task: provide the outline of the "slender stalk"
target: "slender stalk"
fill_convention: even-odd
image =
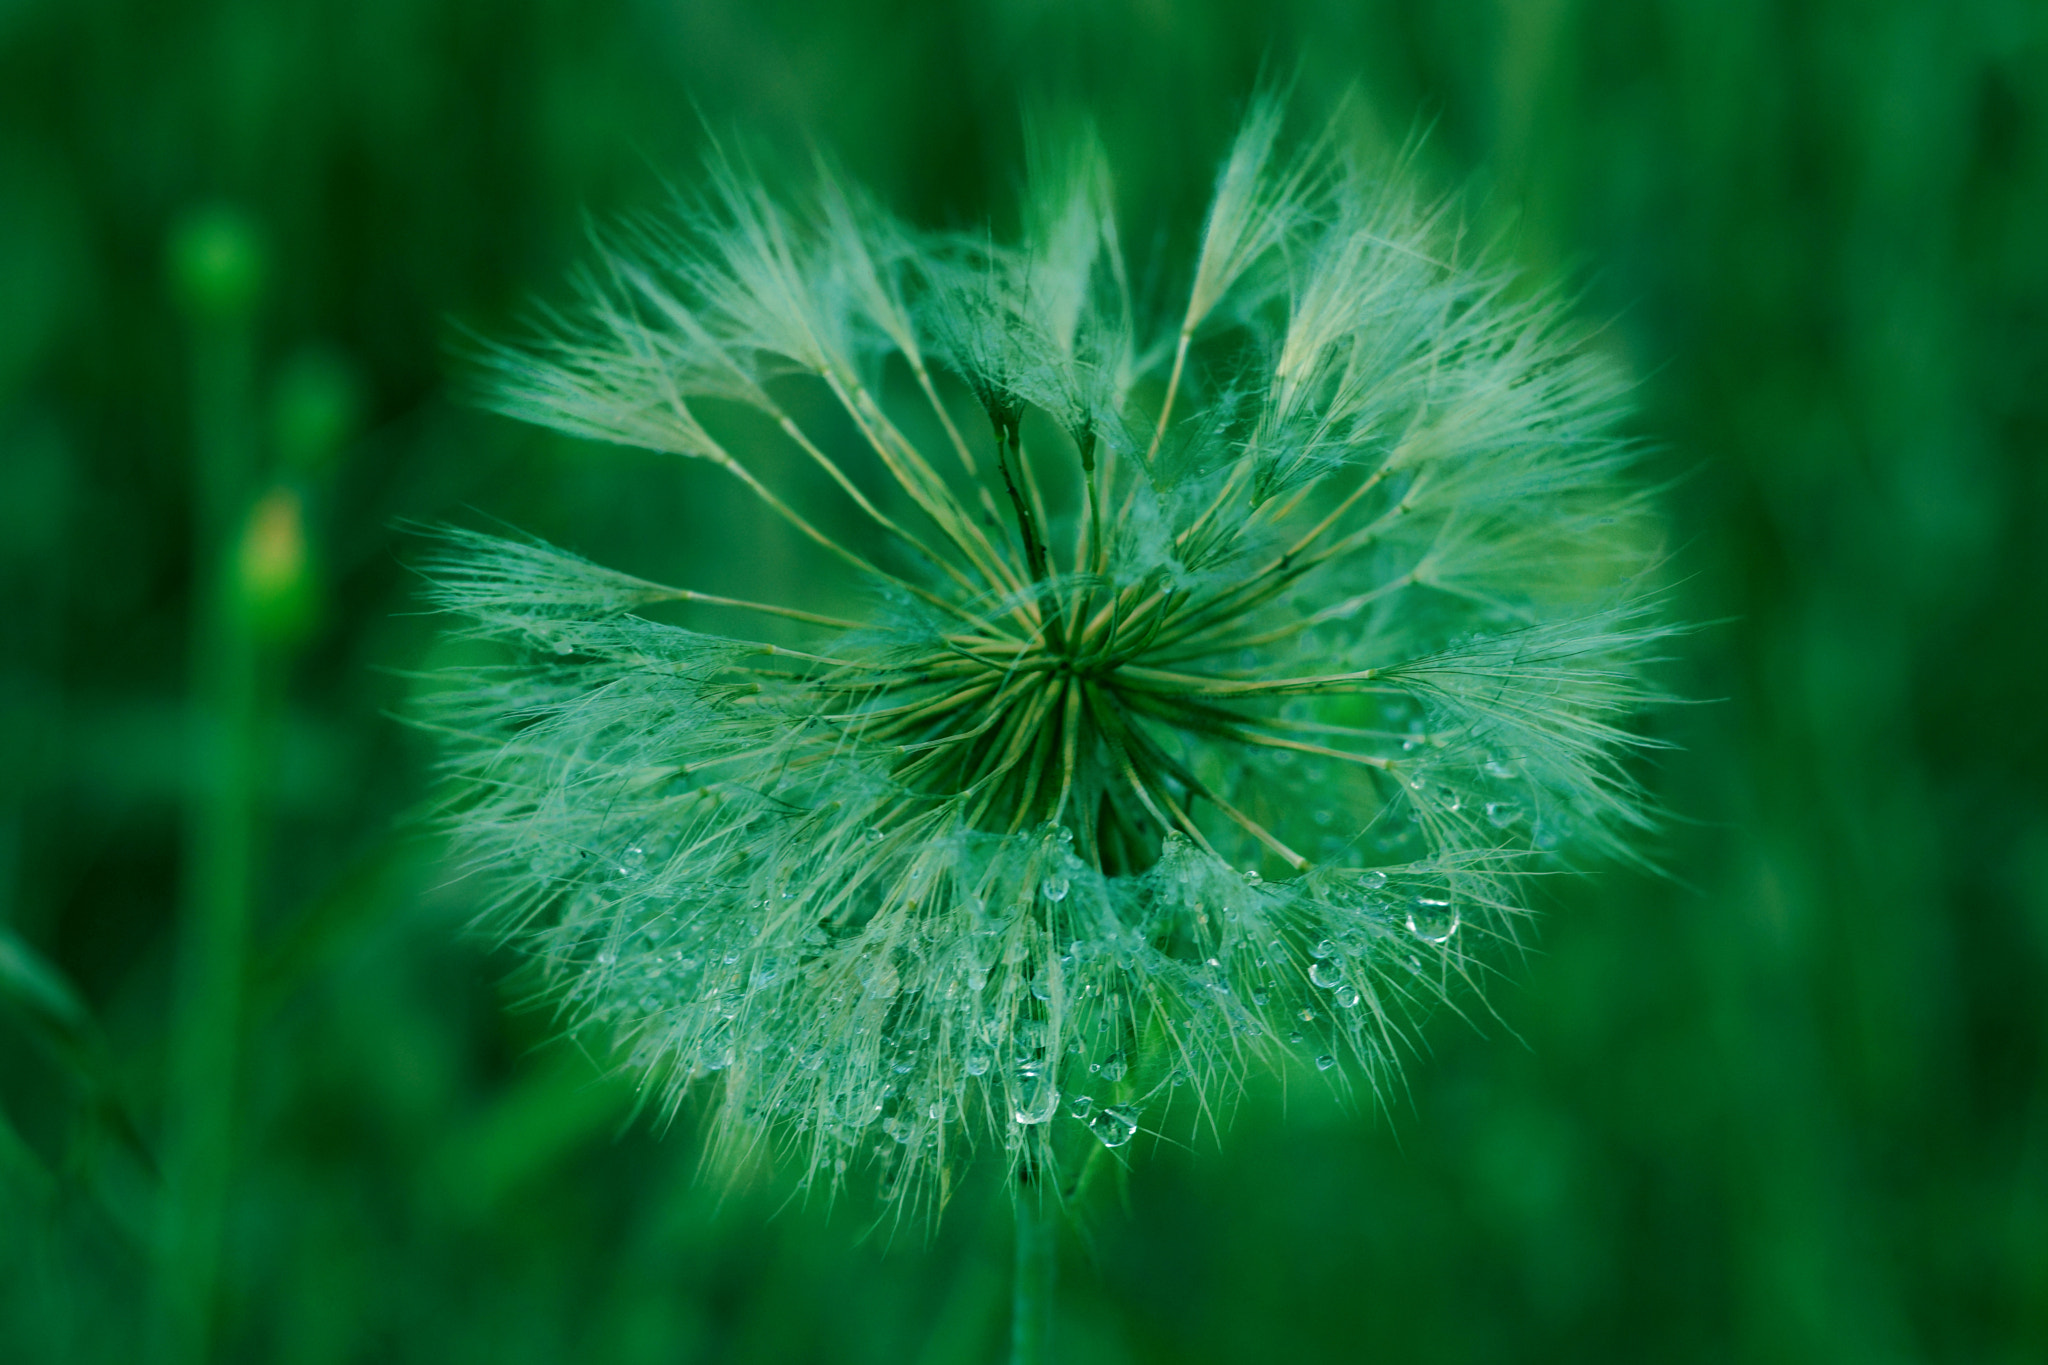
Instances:
[[[994,422],[998,466],[1017,521],[1027,563],[1034,581],[1043,581],[1049,573],[1046,556],[1039,539],[1033,517],[1016,477],[1016,466],[1021,460],[1021,427],[1017,420],[998,417]]]
[[[180,922],[168,1043],[164,1199],[161,1209],[150,1345],[155,1359],[169,1365],[199,1361],[211,1354],[212,1314],[232,1172],[236,1086],[256,842],[255,770],[259,714],[259,650],[254,623],[234,577],[236,529],[246,511],[257,463],[253,425],[253,292],[208,294],[203,260],[196,280],[188,281],[197,317],[192,353],[195,581],[190,646],[190,773]],[[213,249],[255,251],[238,225],[214,225],[227,237]]]
[[[1167,389],[1155,429],[1145,454],[1145,464],[1149,467],[1161,444],[1168,425],[1181,380],[1192,336],[1192,322],[1180,331]]]
[[[1054,1358],[1051,1344],[1057,1275],[1058,1202],[1049,1191],[1041,1190],[1027,1169],[1013,1203],[1015,1214],[1015,1262],[1013,1280],[1011,1355],[1012,1365],[1043,1365]]]

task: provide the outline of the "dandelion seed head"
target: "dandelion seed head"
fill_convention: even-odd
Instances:
[[[823,170],[807,193],[780,198],[723,152],[678,221],[623,230],[535,338],[486,350],[491,401],[508,413],[576,434],[711,462],[868,587],[871,614],[845,618],[812,601],[746,602],[646,581],[537,542],[450,530],[425,566],[435,602],[509,653],[434,694],[432,722],[449,738],[450,823],[501,892],[492,919],[541,964],[573,1030],[603,1041],[675,1106],[694,1088],[712,1096],[716,1147],[735,1161],[773,1154],[826,1186],[879,1162],[890,1199],[933,1208],[973,1152],[1042,1169],[1155,1130],[1169,1107],[1208,1115],[1256,1068],[1309,1067],[1342,1085],[1387,1083],[1418,1009],[1473,978],[1487,945],[1516,937],[1527,876],[1572,853],[1622,857],[1655,819],[1624,758],[1642,743],[1627,721],[1654,697],[1641,672],[1671,631],[1640,589],[1656,526],[1614,427],[1626,387],[1548,296],[1461,252],[1449,214],[1316,143],[1289,153],[1273,102],[1256,107],[1224,164],[1179,313],[1137,316],[1114,220],[1108,163],[1090,135],[1035,144],[1020,243],[919,232]],[[698,417],[710,400],[760,411],[868,530],[853,540],[826,533]],[[871,482],[778,400],[789,375],[826,388],[885,480]],[[644,614],[667,602],[701,603],[800,632],[800,645],[681,628]]]

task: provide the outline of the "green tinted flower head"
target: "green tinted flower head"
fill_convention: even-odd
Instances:
[[[577,1030],[599,1036],[672,1104],[697,1088],[714,1099],[717,1144],[732,1157],[777,1153],[816,1183],[873,1162],[897,1199],[941,1198],[972,1152],[1043,1171],[1158,1128],[1169,1108],[1209,1115],[1255,1070],[1301,1066],[1377,1087],[1390,1077],[1413,1011],[1465,980],[1525,914],[1527,880],[1573,848],[1613,856],[1652,819],[1624,766],[1628,717],[1650,699],[1638,671],[1668,631],[1636,588],[1656,530],[1614,428],[1626,386],[1545,295],[1466,255],[1444,214],[1322,144],[1287,153],[1271,103],[1255,108],[1223,166],[1195,259],[1175,265],[1188,302],[1159,318],[1134,307],[1104,159],[1089,138],[1035,150],[1021,242],[940,236],[898,222],[829,175],[787,198],[724,158],[678,221],[621,234],[539,340],[491,353],[495,405],[560,430],[713,463],[866,586],[866,611],[836,617],[816,602],[735,601],[645,581],[538,543],[453,533],[430,570],[438,603],[518,655],[442,694],[460,840],[501,889],[495,921],[542,962]],[[869,530],[852,541],[821,530],[758,470],[791,466],[713,435],[733,406],[754,410]],[[758,639],[685,630],[643,614],[665,602],[708,602],[781,623]],[[803,387],[826,392],[861,446],[857,460],[794,414]]]

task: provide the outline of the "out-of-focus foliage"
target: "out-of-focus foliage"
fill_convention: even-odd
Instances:
[[[1616,871],[1558,896],[1536,950],[1492,996],[1500,1020],[1437,1020],[1393,1114],[1344,1113],[1304,1093],[1245,1105],[1228,1146],[1154,1152],[1071,1251],[1059,1309],[1065,1359],[2034,1360],[2048,1350],[2048,739],[2040,700],[2048,556],[2033,525],[2048,497],[2048,25],[2035,5],[1643,3],[837,5],[473,0],[65,5],[19,0],[0,8],[0,584],[0,1356],[37,1362],[135,1359],[154,1273],[185,817],[200,444],[241,439],[254,454],[234,532],[256,643],[257,858],[215,1316],[223,1360],[980,1360],[998,1349],[1005,1219],[970,1190],[935,1244],[862,1236],[861,1214],[697,1179],[695,1114],[656,1134],[485,950],[455,933],[479,902],[411,829],[428,755],[387,716],[433,648],[395,523],[492,515],[646,577],[750,597],[807,568],[786,539],[703,471],[538,436],[450,401],[446,354],[454,325],[502,332],[528,290],[583,255],[582,217],[655,203],[711,123],[820,142],[884,200],[931,227],[973,226],[1012,203],[1026,99],[1072,100],[1099,121],[1133,242],[1192,223],[1263,58],[1293,62],[1306,101],[1360,84],[1350,135],[1391,148],[1427,123],[1422,165],[1449,186],[1473,177],[1473,228],[1539,271],[1573,267],[1632,367],[1679,533],[1683,615],[1729,622],[1695,643],[1679,692],[1723,699],[1661,722],[1683,749],[1649,776],[1689,824],[1663,853],[1680,883]],[[166,242],[214,205],[255,225],[263,263],[241,359],[167,280]]]

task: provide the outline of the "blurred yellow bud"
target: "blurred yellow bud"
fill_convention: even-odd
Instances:
[[[310,615],[311,575],[303,500],[296,489],[281,485],[268,490],[252,507],[242,532],[235,559],[235,587],[244,606],[264,634],[284,637],[298,634]]]

